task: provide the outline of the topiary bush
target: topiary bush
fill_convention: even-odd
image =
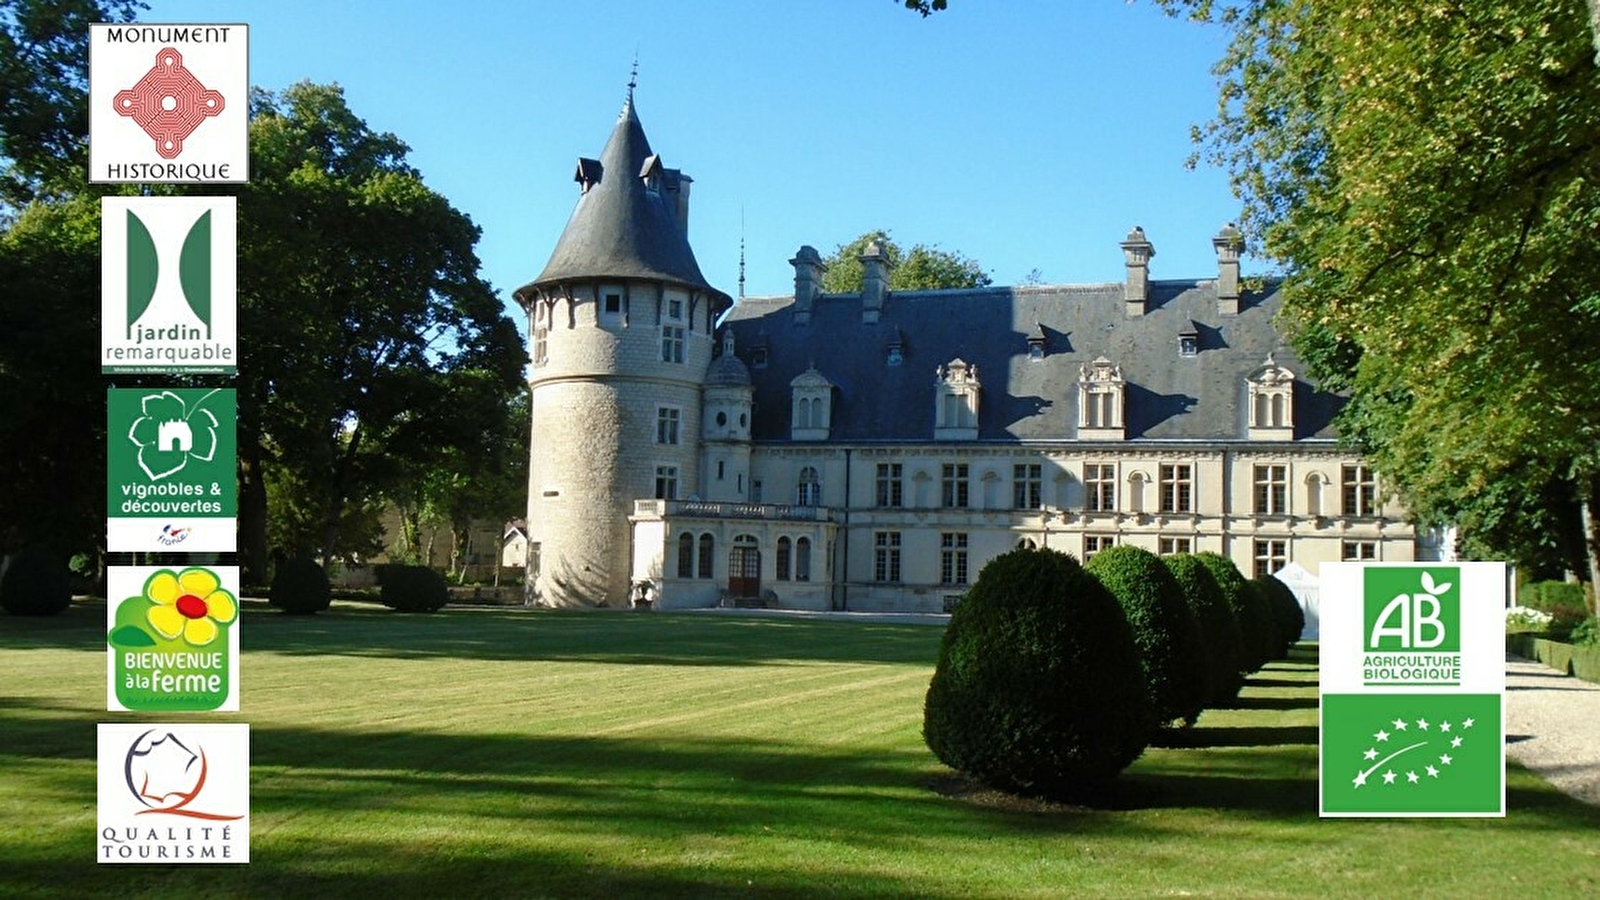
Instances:
[[[289,614],[312,614],[328,609],[331,603],[331,587],[329,578],[323,568],[310,557],[296,557],[277,566],[270,588],[269,604]]]
[[[1184,591],[1186,600],[1199,628],[1208,655],[1210,676],[1208,706],[1215,707],[1231,703],[1242,686],[1241,661],[1242,656],[1240,627],[1209,568],[1194,554],[1178,554],[1160,558]]]
[[[0,606],[12,615],[44,616],[61,614],[71,606],[70,573],[66,560],[45,548],[36,546],[24,549],[12,558],[0,580]]]
[[[1193,725],[1210,694],[1208,663],[1199,629],[1181,586],[1154,553],[1131,545],[1121,545],[1097,553],[1085,567],[1117,599],[1132,630],[1146,684],[1146,690],[1157,725],[1165,727],[1178,720]]]
[[[1299,641],[1306,624],[1304,612],[1297,597],[1284,582],[1272,575],[1266,575],[1252,580],[1266,597],[1276,629],[1278,645],[1274,658],[1286,658],[1289,648]]]
[[[1195,555],[1211,572],[1238,624],[1240,632],[1240,671],[1244,674],[1256,672],[1270,659],[1273,627],[1264,602],[1256,593],[1231,559],[1218,553],[1202,552]]]
[[[445,606],[449,598],[447,582],[441,574],[428,567],[389,564],[376,567],[376,575],[380,588],[380,602],[389,607],[404,612],[433,612]]]
[[[924,739],[939,760],[968,776],[1009,792],[1070,800],[1096,797],[1144,748],[1154,728],[1133,636],[1117,601],[1071,557],[1053,550],[1018,549],[990,560],[950,618],[925,704]]]

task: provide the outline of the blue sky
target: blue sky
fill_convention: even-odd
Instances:
[[[742,217],[750,296],[792,291],[790,258],[802,243],[828,252],[868,229],[886,227],[901,243],[932,243],[977,259],[1000,285],[1019,282],[1035,267],[1050,284],[1121,280],[1120,241],[1132,224],[1142,225],[1157,248],[1155,278],[1207,277],[1216,270],[1209,238],[1240,210],[1220,170],[1186,171],[1190,127],[1209,118],[1217,96],[1210,68],[1224,48],[1219,29],[1168,19],[1150,4],[1105,0],[951,0],[951,9],[924,20],[891,0],[676,2],[493,0],[456,4],[430,0],[148,0],[147,22],[248,22],[251,26],[250,82],[274,90],[303,79],[342,84],[351,108],[374,128],[399,134],[427,182],[480,225],[483,272],[504,297],[540,272],[575,203],[574,160],[598,155],[621,106],[635,52],[640,62],[635,104],[656,153],[694,178],[689,238],[711,283],[736,295]]]

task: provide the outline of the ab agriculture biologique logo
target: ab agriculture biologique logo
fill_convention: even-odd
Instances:
[[[1505,810],[1504,757],[1504,566],[1496,563],[1419,564],[1331,563],[1321,565],[1320,815],[1327,816],[1502,816]]]
[[[1363,679],[1367,685],[1451,686],[1461,683],[1459,569],[1367,568],[1364,573],[1363,601],[1365,633]]]

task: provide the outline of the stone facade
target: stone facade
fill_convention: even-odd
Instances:
[[[1330,423],[1342,401],[1296,375],[1302,367],[1271,325],[1279,301],[1271,283],[1254,291],[1240,284],[1237,228],[1226,226],[1212,239],[1219,271],[1210,279],[1167,281],[1151,277],[1155,245],[1138,227],[1121,242],[1128,273],[1123,283],[914,292],[887,289],[887,261],[869,247],[862,294],[821,295],[819,254],[805,246],[794,257],[795,295],[733,300],[705,283],[686,240],[688,176],[664,167],[645,139],[630,99],[600,160],[579,160],[580,202],[543,275],[518,291],[534,340],[532,448],[528,521],[530,602],[545,606],[650,604],[683,608],[735,603],[810,609],[937,611],[950,608],[990,558],[1020,545],[1048,546],[1085,558],[1113,544],[1134,544],[1158,553],[1214,551],[1229,555],[1248,575],[1342,559],[1412,560],[1419,554],[1418,536],[1356,452],[1340,445]]]

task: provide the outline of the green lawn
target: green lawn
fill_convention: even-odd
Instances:
[[[105,713],[104,606],[79,606],[56,620],[0,619],[0,896],[434,896],[939,896],[1182,895],[1241,896],[1592,896],[1600,891],[1600,811],[1568,799],[1514,767],[1506,820],[1318,820],[1316,816],[1316,705],[1314,647],[1266,670],[1246,687],[1240,709],[1207,712],[1180,748],[1149,750],[1128,772],[1115,808],[1091,810],[957,800],[929,788],[948,774],[920,742],[921,704],[941,635],[938,627],[662,614],[457,610],[417,617],[346,604],[310,619],[245,605],[242,714],[175,717],[252,725],[252,863],[247,866],[95,865],[95,722],[156,720],[151,716]]]

